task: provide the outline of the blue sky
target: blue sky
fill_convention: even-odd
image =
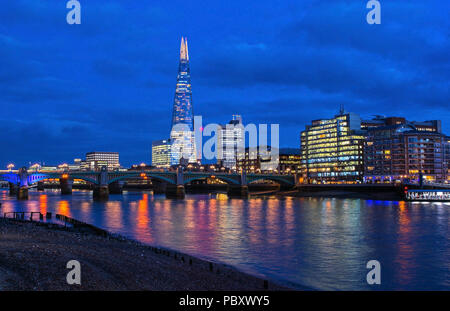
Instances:
[[[188,36],[192,81],[194,114],[203,116],[204,122],[226,123],[233,114],[241,114],[245,123],[280,123],[280,146],[298,148],[300,132],[311,119],[332,117],[344,103],[346,110],[358,113],[365,118],[378,114],[404,116],[412,120],[442,119],[445,133],[450,134],[450,40],[449,1],[381,0],[382,25],[367,25],[366,20],[366,0],[340,1],[233,1],[154,1],[80,0],[82,7],[82,25],[66,24],[66,0],[10,0],[2,2],[0,13],[0,168],[11,162],[20,165],[38,161],[54,164],[69,162],[92,150],[119,151],[123,165],[150,161],[151,140],[166,138],[169,134],[181,36]]]

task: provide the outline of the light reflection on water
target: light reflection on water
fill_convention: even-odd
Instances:
[[[184,201],[165,200],[163,196],[154,196],[150,193],[126,192],[122,195],[111,195],[108,202],[94,202],[89,191],[74,191],[72,196],[61,196],[58,191],[49,190],[44,192],[30,192],[30,201],[18,201],[8,196],[8,191],[0,191],[1,213],[13,211],[37,211],[63,214],[146,243],[162,246],[201,257],[232,265],[243,271],[273,279],[319,289],[337,289],[341,290],[374,289],[366,284],[366,262],[373,259],[380,261],[382,269],[382,285],[375,289],[450,289],[450,236],[448,230],[450,205],[442,203],[433,204],[377,201],[353,199],[284,198],[255,198],[247,200],[229,199],[224,195],[188,195]]]

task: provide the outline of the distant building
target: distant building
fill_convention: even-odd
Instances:
[[[80,170],[85,171],[89,170],[89,165],[86,161],[85,159],[81,161],[80,164]]]
[[[280,149],[279,160],[278,169],[279,173],[292,174],[296,172],[300,173],[301,171],[301,161],[300,150],[290,151]]]
[[[244,148],[244,144],[245,134],[241,116],[237,115],[233,115],[232,119],[228,124],[224,125],[219,125],[217,137],[217,163],[228,169],[236,170],[236,158],[243,156],[239,154],[239,147]]]
[[[142,164],[134,164],[127,170],[130,171],[143,171],[152,169],[156,168],[152,165],[148,165],[144,163],[140,163]]]
[[[40,169],[41,172],[50,172],[57,171],[58,169],[58,167],[56,166],[41,166]]]
[[[440,121],[410,122],[403,120],[400,122],[387,122],[382,126],[367,128],[367,139],[365,145],[365,176],[364,178],[366,182],[392,182],[415,181],[419,180],[419,174],[423,174],[424,180],[431,182],[443,182],[448,181],[449,142],[447,137],[441,133]]]
[[[365,130],[378,127],[406,124],[413,125],[418,131],[422,131],[431,132],[441,133],[441,120],[420,121],[422,122],[414,121],[409,121],[402,117],[392,117],[376,116],[372,119],[368,120],[361,120],[361,129]]]
[[[364,168],[363,161],[364,133],[361,129],[361,120],[358,114],[350,113],[345,113],[341,108],[341,112],[333,118],[312,121],[312,124],[306,126],[305,130],[301,132],[301,181],[305,183],[353,183],[363,181]]]
[[[119,157],[119,153],[115,152],[90,152],[86,154],[86,161],[87,167],[91,170],[97,171],[99,170],[104,166],[106,166],[108,170],[116,170],[120,168]]]
[[[152,166],[156,167],[157,168],[169,168],[171,165],[171,145],[170,140],[157,140],[159,141],[154,141],[152,144]]]
[[[248,173],[276,172],[278,171],[279,160],[279,150],[274,150],[278,152],[273,152],[271,146],[260,146],[253,148],[246,147],[243,155],[241,155],[237,158],[236,165],[236,169],[238,172],[245,171]]]

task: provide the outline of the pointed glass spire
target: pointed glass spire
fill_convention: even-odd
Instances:
[[[192,131],[193,129],[193,117],[192,94],[191,87],[190,70],[188,53],[187,46],[187,39],[182,37],[181,41],[180,52],[180,58],[174,102],[172,124],[172,128],[178,124],[187,124]]]
[[[189,61],[188,50],[187,42],[187,38],[184,38],[182,37],[180,49],[180,60],[185,60]]]
[[[172,151],[172,163],[177,163],[181,157],[188,158],[190,162],[196,162],[195,149],[193,115],[192,95],[191,86],[190,71],[188,51],[187,38],[182,37],[180,48],[180,58],[179,65],[173,109],[172,125],[171,129]],[[190,156],[183,156],[187,154]]]

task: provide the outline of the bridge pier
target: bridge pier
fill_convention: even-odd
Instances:
[[[17,196],[18,200],[28,200],[28,174],[27,169],[28,168],[24,167],[20,169],[18,174],[20,182],[18,191]]]
[[[100,174],[98,177],[99,184],[98,184],[94,186],[93,195],[94,200],[103,201],[108,200],[109,198],[108,176],[107,168],[108,167],[104,166],[101,169]]]
[[[68,178],[60,178],[60,182],[61,194],[63,195],[67,195],[72,194],[73,180],[71,180]]]
[[[152,183],[153,193],[156,194],[164,194],[166,193],[167,183],[154,179],[152,179]]]
[[[104,201],[109,199],[109,189],[107,185],[102,185],[100,186],[95,184],[93,192],[93,196],[94,200],[100,201]]]
[[[117,181],[108,185],[108,189],[110,194],[121,194],[123,193],[123,189],[124,183],[123,181]]]
[[[19,189],[18,185],[13,183],[9,182],[9,195],[12,196],[16,196],[18,195],[18,191]]]
[[[21,186],[18,190],[17,195],[17,199],[20,200],[28,200],[28,186]]]
[[[228,197],[237,198],[248,198],[249,193],[247,185],[241,185],[229,184],[228,187],[227,193]]]
[[[167,184],[165,194],[167,199],[184,199],[185,197],[185,189],[184,185],[179,185]]]
[[[248,198],[249,192],[247,182],[247,175],[245,170],[244,169],[241,173],[240,178],[240,183],[238,184],[230,184],[228,185],[227,196],[233,198]]]

